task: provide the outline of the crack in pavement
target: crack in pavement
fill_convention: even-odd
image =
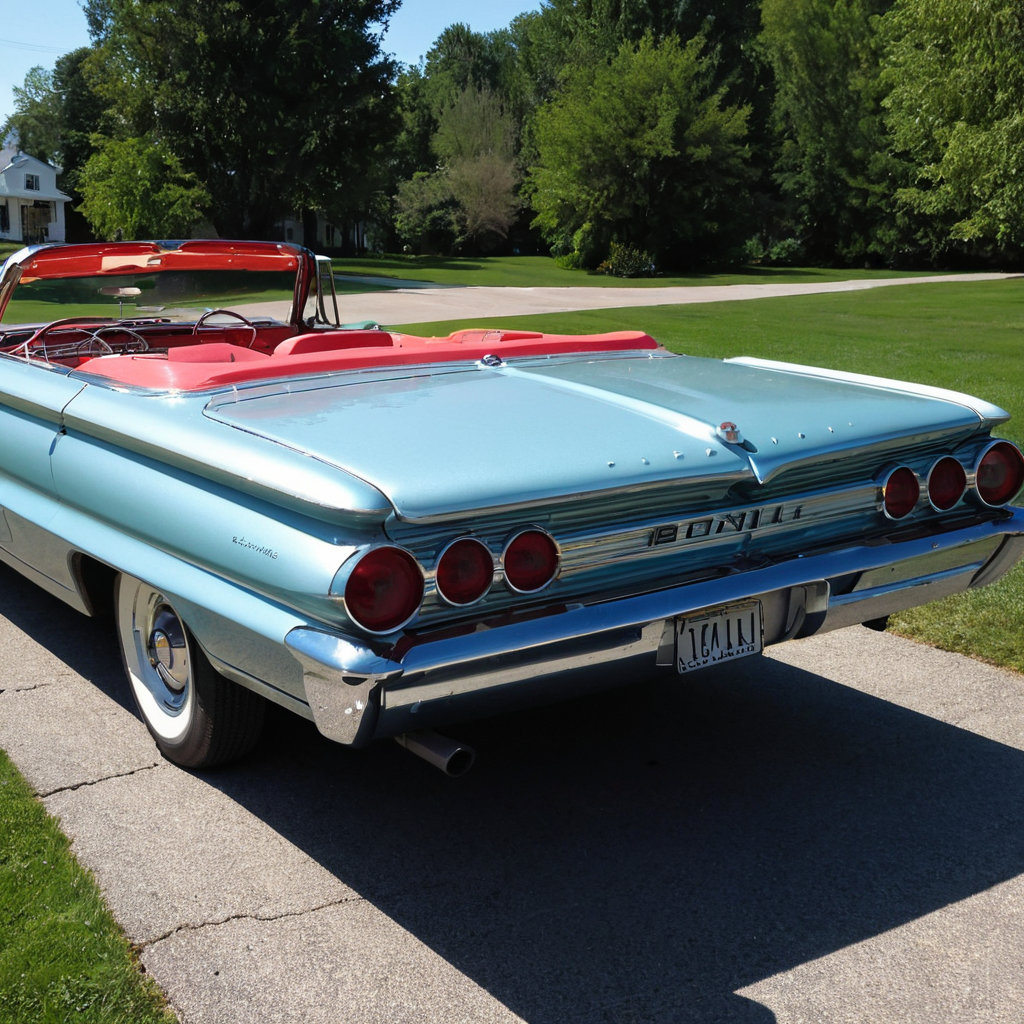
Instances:
[[[35,794],[41,799],[45,799],[60,793],[75,791],[81,788],[97,785],[103,782],[126,777],[161,767],[161,762],[155,762],[127,771],[110,775],[97,779],[83,781],[72,785],[62,786],[46,792]]]
[[[231,914],[222,918],[196,924],[188,923],[177,926],[158,936],[132,945],[138,953],[182,932],[197,932],[207,928],[221,926],[234,921],[249,920],[264,922],[271,922],[318,912],[322,910],[350,903],[366,902],[366,898],[358,895],[352,895],[329,901],[303,910],[289,911],[271,915],[246,913]]]
[[[18,693],[27,692],[52,685],[51,683],[46,682],[23,686],[16,686],[8,688],[11,693]],[[0,689],[0,695],[8,691],[8,689]]]

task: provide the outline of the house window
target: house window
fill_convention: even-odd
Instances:
[[[10,221],[8,204],[5,202],[0,208],[0,233],[9,233],[10,229]]]
[[[40,191],[40,179],[38,174],[25,174],[25,189],[28,191]]]

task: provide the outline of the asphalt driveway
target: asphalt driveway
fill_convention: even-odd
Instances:
[[[223,771],[189,774],[162,761],[132,707],[110,628],[79,616],[0,566],[0,742],[68,832],[79,860],[94,871],[114,912],[183,1020],[191,1022],[596,1022],[1020,1021],[1024,933],[1024,677],[858,627],[776,648],[768,656],[682,680],[638,681],[620,691],[466,727],[457,734],[478,747],[478,767],[452,781],[389,742],[355,753],[323,740],[309,723],[277,713],[262,746],[244,762]]]

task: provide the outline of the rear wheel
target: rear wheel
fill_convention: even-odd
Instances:
[[[261,696],[234,683],[217,673],[168,599],[155,588],[131,576],[119,575],[115,584],[115,601],[119,641],[124,665],[139,712],[164,756],[170,761],[189,768],[206,768],[242,755],[257,742],[264,722],[265,702]]]

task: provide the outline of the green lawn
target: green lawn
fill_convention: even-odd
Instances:
[[[107,909],[92,876],[76,863],[65,836],[0,750],[0,1020],[15,1022],[74,1022],[78,1024],[172,1024],[175,1020],[158,988],[139,971],[130,946]]]
[[[751,355],[911,380],[977,394],[1005,408],[1015,418],[998,433],[1024,444],[1024,279],[944,285],[932,284],[859,292],[679,306],[614,309],[501,319],[401,325],[407,332],[443,335],[464,326],[504,326],[561,333],[591,333],[642,328],[674,351],[717,357]],[[933,645],[971,655],[1024,672],[1024,562],[996,585],[894,616],[890,628]]]
[[[696,273],[673,276],[625,279],[559,268],[552,257],[532,256],[484,257],[480,258],[390,255],[332,259],[332,263],[336,273],[455,285],[536,287],[648,287],[837,281],[887,278],[909,276],[925,276],[920,272],[869,270],[843,270],[747,266],[723,273]]]

